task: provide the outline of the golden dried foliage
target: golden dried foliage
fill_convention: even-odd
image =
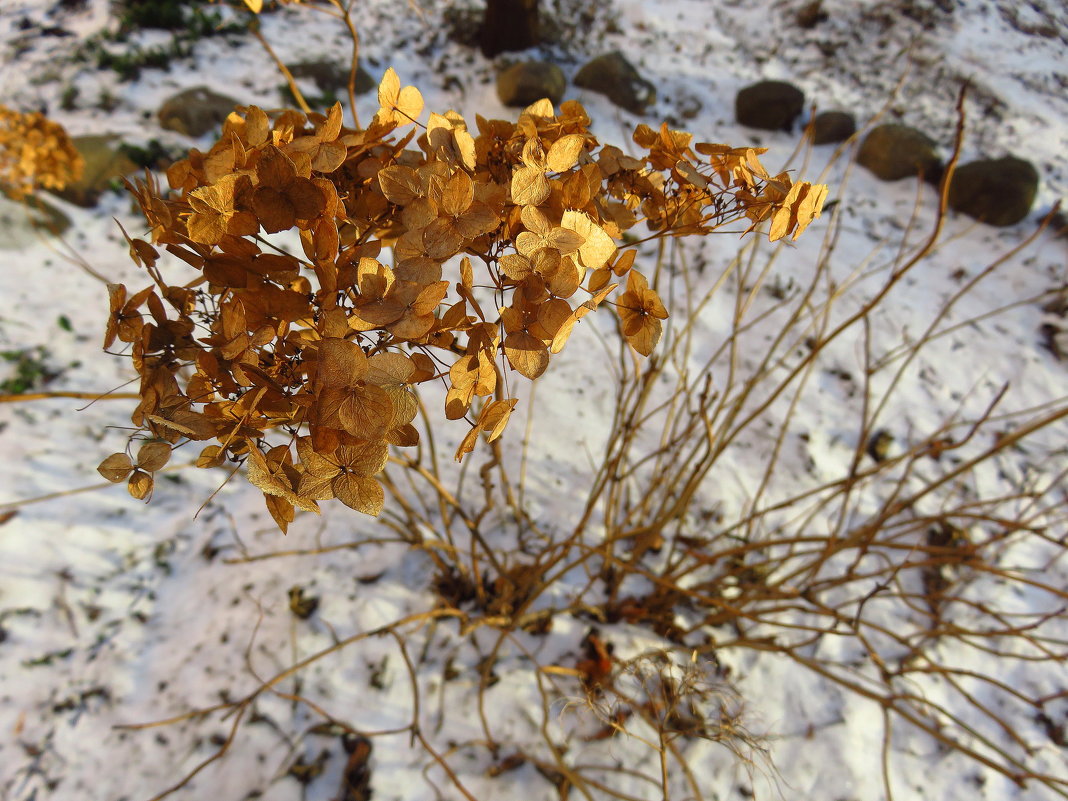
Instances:
[[[254,13],[258,14],[262,12],[264,4],[264,0],[243,0],[245,6]],[[277,0],[275,1],[281,5],[295,5],[300,4],[303,0]]]
[[[345,128],[340,103],[324,115],[284,111],[271,117],[255,106],[230,114],[218,142],[206,154],[195,149],[166,172],[172,192],[162,190],[151,176],[131,187],[151,228],[151,242],[128,237],[132,258],[148,272],[153,284],[131,295],[125,286],[113,286],[105,347],[127,342],[142,383],[133,421],[148,442],[135,461],[123,453],[107,458],[100,470],[111,481],[127,480],[134,497],[145,497],[172,444],[205,442],[198,465],[243,462],[283,532],[297,508],[317,512],[319,502],[335,498],[360,512],[378,514],[384,493],[375,476],[386,463],[388,447],[418,444],[416,384],[437,379],[447,385],[445,417],[472,421],[455,457],[474,449],[479,435],[500,436],[517,401],[505,395],[506,370],[535,380],[564,346],[577,321],[610,297],[625,277],[628,286],[615,302],[624,336],[636,351],[647,356],[657,344],[667,312],[649,281],[634,267],[636,250],[617,250],[624,233],[643,221],[653,237],[706,233],[728,222],[773,220],[775,238],[799,230],[819,213],[823,189],[765,173],[754,150],[691,143],[689,133],[639,126],[633,138],[646,155],[634,158],[593,138],[584,107],[570,100],[557,111],[547,99],[529,106],[515,123],[477,118],[475,134],[458,113],[431,114],[425,126],[418,124],[423,98],[388,69],[379,88],[380,110],[366,129]],[[163,249],[200,273],[185,285],[169,285],[156,264]],[[284,251],[268,234],[296,231],[303,253]]]
[[[39,113],[21,113],[0,104],[0,187],[14,198],[22,198],[37,188],[60,189],[81,176],[84,163],[63,127]]]

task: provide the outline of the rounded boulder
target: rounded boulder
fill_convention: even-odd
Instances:
[[[63,189],[56,192],[59,197],[76,205],[87,208],[95,206],[102,193],[112,186],[117,179],[139,172],[139,166],[131,160],[119,137],[106,134],[73,137],[72,142],[84,161],[84,168],[80,177],[66,185]]]
[[[765,80],[750,85],[738,91],[735,101],[736,122],[748,127],[763,130],[780,130],[789,132],[804,108],[805,96],[801,89],[785,81]]]
[[[161,128],[194,137],[199,137],[218,127],[234,109],[238,102],[232,98],[216,93],[204,86],[200,86],[185,90],[172,96],[163,103],[158,112]]]
[[[896,181],[909,177],[921,175],[928,181],[935,182],[941,178],[942,162],[936,150],[936,143],[925,134],[917,129],[901,124],[892,123],[878,126],[872,129],[865,138],[857,154],[857,162],[884,181]]]
[[[640,75],[636,69],[620,52],[616,51],[595,58],[585,64],[574,78],[575,85],[604,95],[615,104],[635,114],[642,114],[656,101],[656,91],[654,86]]]
[[[848,112],[831,110],[819,113],[813,120],[811,132],[813,144],[818,145],[838,143],[849,139],[856,131],[856,122],[854,116]]]
[[[1039,177],[1036,168],[1028,161],[1011,156],[1001,158],[980,160],[959,166],[954,172],[950,184],[948,200],[950,208],[990,225],[1002,227],[1013,225],[1025,218],[1031,209],[1038,189]]]
[[[553,63],[532,61],[514,64],[501,72],[497,79],[497,91],[499,99],[505,106],[522,108],[547,97],[556,107],[561,102],[566,86],[566,79],[561,69]]]

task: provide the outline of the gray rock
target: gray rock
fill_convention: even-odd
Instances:
[[[67,215],[41,198],[31,195],[19,200],[13,200],[0,191],[0,250],[20,250],[38,243],[43,236],[61,235],[70,228],[71,221]]]
[[[857,162],[884,181],[894,181],[913,176],[922,175],[924,179],[934,183],[940,179],[942,171],[942,162],[936,151],[936,143],[921,131],[905,125],[892,123],[878,126],[869,132],[858,151]]]
[[[344,64],[331,60],[316,60],[297,63],[289,67],[291,74],[298,79],[309,79],[314,81],[321,92],[341,90],[347,91],[350,69],[348,62]],[[355,88],[356,94],[364,94],[376,88],[379,83],[360,65],[357,69]]]
[[[615,104],[635,114],[642,114],[656,101],[656,91],[654,86],[642,77],[620,52],[616,51],[597,57],[586,63],[575,77],[574,81],[575,85],[604,95]]]
[[[791,131],[795,121],[804,108],[804,93],[795,86],[787,82],[766,80],[750,85],[739,91],[735,100],[736,119],[741,124],[755,129]]]
[[[543,62],[523,62],[515,64],[501,72],[497,79],[497,89],[498,97],[504,105],[512,107],[525,107],[543,98],[549,98],[555,106],[561,102],[566,86],[566,79],[561,69],[554,64]]]
[[[87,207],[95,206],[101,194],[112,186],[116,179],[139,172],[140,168],[132,161],[124,150],[120,138],[113,135],[90,135],[71,138],[74,146],[84,159],[85,165],[81,177],[55,194],[78,206]]]
[[[950,184],[948,200],[950,208],[993,226],[1010,226],[1024,219],[1030,211],[1038,189],[1039,176],[1034,166],[1028,161],[1010,156],[1004,158],[979,160],[961,166],[954,171]]]
[[[815,145],[829,144],[845,141],[856,132],[856,123],[853,115],[843,111],[827,111],[817,114],[812,123],[812,140]]]
[[[203,86],[199,86],[181,92],[167,99],[161,106],[158,112],[161,128],[194,137],[199,137],[219,127],[238,103],[233,98],[218,94]]]

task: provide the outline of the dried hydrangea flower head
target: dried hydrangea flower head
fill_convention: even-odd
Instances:
[[[13,197],[22,198],[37,188],[60,189],[81,177],[84,162],[63,127],[39,113],[20,113],[0,104],[0,188]]]
[[[547,99],[525,109],[516,123],[477,119],[475,133],[454,110],[419,123],[424,99],[389,69],[379,86],[379,111],[366,129],[346,128],[339,103],[324,115],[287,111],[271,116],[253,106],[232,113],[209,152],[192,151],[166,173],[172,192],[162,191],[151,176],[131,188],[149,224],[151,242],[128,237],[132,257],[149,275],[152,285],[131,295],[123,285],[111,288],[111,315],[105,345],[126,342],[141,379],[139,404],[132,418],[143,440],[174,446],[203,441],[199,466],[243,462],[283,532],[295,513],[334,498],[363,513],[378,514],[385,496],[378,478],[391,447],[418,444],[416,385],[433,380],[446,384],[445,417],[471,424],[455,455],[458,460],[475,448],[479,436],[500,437],[518,400],[506,391],[509,372],[532,380],[542,374],[582,317],[607,301],[616,306],[624,338],[643,356],[656,347],[667,312],[651,284],[635,267],[637,250],[617,248],[625,231],[643,222],[654,237],[706,233],[729,222],[771,220],[776,238],[799,230],[820,212],[821,189],[765,173],[754,150],[691,143],[689,133],[639,126],[634,139],[645,155],[633,158],[596,142],[583,106],[570,100],[557,111]],[[127,482],[137,498],[151,491],[151,470],[164,464],[157,447],[142,460],[117,453],[101,466],[108,479]],[[195,279],[174,286],[162,275],[161,249],[195,270]],[[293,254],[271,236],[295,231],[302,252]],[[609,301],[625,278],[627,290]]]

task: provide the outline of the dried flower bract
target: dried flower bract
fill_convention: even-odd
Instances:
[[[37,188],[60,189],[81,177],[84,163],[63,127],[39,113],[20,113],[0,104],[0,187],[14,198],[22,198]]]
[[[106,343],[127,342],[142,383],[133,422],[151,444],[206,443],[197,464],[244,463],[283,532],[297,508],[317,512],[319,502],[335,498],[360,512],[378,514],[384,493],[375,476],[386,462],[388,447],[417,444],[415,385],[437,379],[448,385],[444,416],[472,423],[455,456],[474,450],[479,434],[500,437],[518,400],[505,394],[506,371],[535,380],[562,348],[579,319],[610,298],[625,277],[628,286],[616,303],[625,338],[643,356],[655,348],[667,312],[648,280],[634,267],[636,250],[617,250],[624,232],[643,221],[653,237],[705,233],[732,221],[773,219],[776,238],[800,229],[819,213],[822,190],[765,173],[754,150],[696,144],[687,133],[639,126],[634,140],[646,154],[638,159],[596,141],[581,104],[537,102],[514,123],[477,119],[474,134],[457,112],[432,113],[422,126],[423,97],[389,69],[379,87],[380,110],[365,130],[344,127],[340,103],[324,115],[285,111],[272,117],[254,106],[231,113],[218,142],[206,153],[195,150],[168,170],[169,193],[150,177],[131,187],[151,228],[150,242],[128,237],[132,255],[153,283],[137,293],[113,285]],[[151,472],[166,461],[156,449],[150,459],[113,455],[100,468],[109,480],[129,480],[131,493],[141,498],[151,491]],[[197,270],[195,279],[179,286],[168,283],[158,265],[162,249]],[[271,235],[296,231],[303,252],[293,254]]]

